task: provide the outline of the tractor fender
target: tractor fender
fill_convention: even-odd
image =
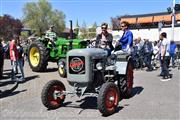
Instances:
[[[128,56],[124,59],[123,59],[116,61],[115,66],[116,66],[116,70],[118,73],[118,74],[122,75],[126,75],[127,69],[129,62],[131,62],[131,56]]]
[[[115,65],[116,67],[116,72],[117,70],[118,74],[125,75],[127,70],[126,71],[128,63],[127,61],[117,61]]]

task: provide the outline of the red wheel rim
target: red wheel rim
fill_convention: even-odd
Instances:
[[[48,92],[48,100],[51,105],[55,106],[59,106],[61,103],[61,101],[66,97],[64,95],[60,97],[57,97],[57,99],[54,98],[53,95],[55,91],[60,91],[60,92],[64,91],[64,87],[63,89],[62,87],[58,85],[55,85],[51,87],[50,88]]]
[[[107,93],[105,99],[106,107],[108,111],[113,111],[118,104],[118,99],[119,99],[117,90],[113,88],[110,88]]]
[[[133,85],[133,69],[131,65],[129,65],[127,75],[127,88],[129,92],[131,92]]]

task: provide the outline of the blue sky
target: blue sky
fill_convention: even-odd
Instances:
[[[106,22],[110,23],[110,18],[122,15],[129,14],[129,15],[144,14],[149,13],[164,12],[168,9],[166,8],[171,6],[173,0],[48,0],[52,5],[53,9],[57,9],[63,11],[66,16],[66,25],[69,26],[69,20],[73,20],[74,25],[78,19],[78,21],[80,26],[85,22],[88,26],[92,24],[96,21],[98,25],[102,23],[102,22]],[[23,11],[22,9],[25,3],[28,2],[35,2],[38,0],[0,0],[0,15],[8,14],[16,18],[22,19],[23,15]],[[180,0],[176,0],[176,3],[180,3]]]

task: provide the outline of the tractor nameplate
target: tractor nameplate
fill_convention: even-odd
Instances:
[[[69,73],[72,74],[85,74],[85,57],[81,56],[69,56]]]

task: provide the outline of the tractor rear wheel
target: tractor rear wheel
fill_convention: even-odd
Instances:
[[[127,68],[126,76],[125,77],[126,83],[125,87],[126,85],[126,91],[123,93],[124,97],[129,98],[132,96],[133,82],[134,77],[133,74],[133,67],[131,63],[129,61]]]
[[[48,51],[44,44],[43,43],[39,41],[36,41],[32,43],[29,48],[28,54],[29,64],[32,70],[36,72],[42,72],[46,70],[48,63]]]
[[[56,109],[60,107],[60,105],[61,107],[65,99],[65,95],[61,95],[64,90],[65,92],[65,87],[63,83],[61,81],[55,80],[51,80],[53,81],[50,81],[44,86],[41,94],[41,98],[43,105],[49,109]]]
[[[97,103],[99,111],[105,116],[106,116],[110,115],[114,113],[117,107],[119,102],[119,98],[120,96],[118,87],[113,83],[111,82],[106,82],[108,83],[104,83],[101,88],[97,99]]]

